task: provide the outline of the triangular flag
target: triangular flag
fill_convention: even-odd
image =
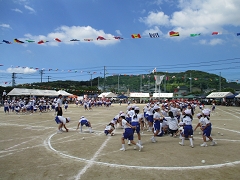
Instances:
[[[57,38],[56,38],[53,40],[60,42],[61,42],[61,40]]]
[[[17,39],[14,39],[14,42],[22,44],[23,42],[24,44],[24,42]]]
[[[149,33],[149,35],[151,38],[155,38],[159,37],[158,33]]]
[[[195,37],[201,35],[200,33],[198,34],[190,34],[190,37]]]
[[[170,31],[169,33],[170,37],[179,36],[179,32]]]
[[[141,38],[141,35],[139,34],[132,34],[131,37],[134,38]]]

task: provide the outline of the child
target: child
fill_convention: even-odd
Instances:
[[[113,131],[115,130],[114,123],[112,123],[110,122],[105,128],[104,132],[107,136],[109,133],[111,136],[115,136],[114,135]]]
[[[84,126],[84,125],[89,128],[89,132],[92,133],[93,133],[90,121],[88,121],[83,115],[79,121],[77,128],[78,130],[80,125],[81,125],[80,130],[81,133],[82,131],[82,126]]]

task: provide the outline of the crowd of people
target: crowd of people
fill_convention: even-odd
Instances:
[[[124,131],[121,140],[122,146],[120,150],[125,151],[125,140],[127,140],[128,144],[133,144],[135,149],[138,147],[140,152],[143,148],[141,139],[141,135],[145,130],[153,134],[150,140],[153,144],[157,142],[157,137],[168,136],[179,137],[181,141],[179,143],[182,147],[185,143],[185,139],[189,140],[190,147],[194,148],[193,139],[193,133],[199,126],[202,132],[203,142],[200,147],[207,147],[207,140],[211,141],[210,145],[216,145],[216,143],[211,136],[211,130],[212,128],[210,118],[210,113],[215,111],[215,103],[213,102],[211,109],[204,108],[204,104],[199,104],[198,101],[171,101],[165,100],[159,101],[155,100],[148,103],[141,109],[135,104],[128,103],[127,109],[119,112],[110,122],[108,122],[104,130],[104,134],[113,136],[115,129],[120,128],[124,129]],[[40,113],[54,111],[55,115],[56,115],[55,120],[58,125],[58,133],[62,133],[64,128],[68,133],[68,128],[66,127],[66,123],[70,122],[70,117],[65,118],[63,115],[63,107],[66,112],[68,108],[68,101],[64,100],[61,94],[56,98],[51,99],[37,98],[31,98],[27,101],[24,99],[16,99],[11,101],[7,100],[4,101],[4,112],[7,114],[11,112],[20,113],[31,113],[38,112]],[[107,99],[86,99],[81,100],[76,100],[75,103],[77,107],[81,106],[86,110],[92,110],[93,107],[111,107],[111,101]],[[79,120],[76,130],[80,128],[80,132],[82,132],[82,127],[85,126],[89,128],[89,132],[93,133],[91,122],[83,116]],[[198,107],[200,112],[196,116],[199,120],[196,127],[193,130],[192,123],[197,107]],[[137,137],[137,141],[134,141],[134,137],[135,133]]]

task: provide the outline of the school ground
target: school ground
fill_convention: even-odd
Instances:
[[[113,104],[113,106],[108,108],[103,107],[95,108],[91,111],[84,111],[83,107],[70,106],[67,112],[63,112],[65,117],[71,117],[71,121],[67,125],[69,132],[64,132],[61,134],[57,134],[57,125],[54,120],[54,112],[28,114],[23,114],[17,115],[13,112],[6,116],[1,106],[0,110],[0,179],[19,180],[23,179],[34,180],[42,179],[61,180],[72,180],[77,179],[90,180],[104,180],[108,179],[118,180],[123,179],[127,180],[144,179],[152,180],[165,179],[185,179],[232,180],[239,179],[240,175],[240,107],[234,107],[216,106],[216,112],[211,114],[211,120],[213,125],[212,136],[218,143],[216,146],[200,147],[202,140],[199,128],[194,134],[194,148],[189,147],[189,141],[185,139],[185,146],[179,146],[179,138],[175,138],[168,136],[158,137],[156,143],[152,143],[150,139],[152,135],[150,132],[144,131],[142,135],[143,148],[142,153],[132,147],[126,144],[126,152],[119,151],[121,144],[120,140],[122,132],[121,128],[116,129],[115,136],[106,136],[103,132],[105,127],[120,110],[126,111],[126,105]],[[83,129],[84,133],[79,133],[76,129],[79,120],[81,116],[85,116],[92,124],[94,132],[90,134],[85,126]],[[193,126],[197,125],[197,118],[194,116]],[[142,108],[143,104],[138,106]],[[201,162],[205,159],[205,163]]]

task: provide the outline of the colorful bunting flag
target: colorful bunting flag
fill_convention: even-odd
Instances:
[[[152,38],[158,38],[159,37],[158,33],[149,33],[149,36]]]
[[[100,36],[99,37],[98,35],[97,40],[106,40],[104,37]]]
[[[170,37],[179,36],[179,32],[170,31],[169,33]]]
[[[141,38],[141,35],[139,34],[132,34],[131,37],[134,38]]]
[[[32,42],[36,42],[33,40],[25,40],[30,43]]]
[[[93,41],[93,39],[84,39],[84,41]]]
[[[60,39],[56,38],[54,40],[58,42],[62,42]]]
[[[190,37],[194,37],[199,36],[202,34],[200,33],[196,34],[190,34]]]
[[[124,39],[122,37],[116,36],[115,35],[114,39]]]
[[[77,39],[76,39],[72,39],[69,41],[81,41]]]
[[[41,40],[37,43],[40,44],[42,44],[46,42],[50,42],[49,41],[45,41]]]
[[[5,40],[1,41],[4,42],[7,44],[13,44],[9,41]]]
[[[24,44],[24,42],[17,39],[14,39],[14,42],[22,44],[23,42]]]
[[[240,36],[240,33],[237,33],[237,36]]]
[[[218,32],[212,32],[212,35],[218,35],[220,33]]]

